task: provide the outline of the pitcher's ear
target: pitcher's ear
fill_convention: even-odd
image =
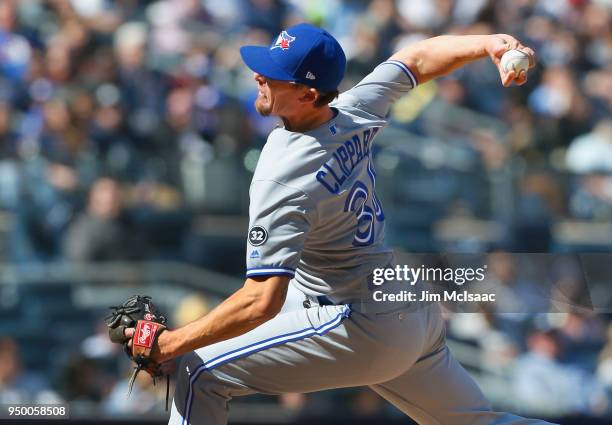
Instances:
[[[312,103],[316,101],[319,96],[317,90],[313,88],[310,88],[305,91],[300,99],[300,101],[304,102],[305,103]]]

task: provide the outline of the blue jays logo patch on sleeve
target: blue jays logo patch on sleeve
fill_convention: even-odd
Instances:
[[[254,246],[258,246],[262,245],[267,241],[268,237],[268,232],[264,227],[256,225],[252,227],[249,231],[248,238],[250,245]]]

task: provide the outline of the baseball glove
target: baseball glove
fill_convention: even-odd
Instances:
[[[109,308],[113,311],[105,319],[109,332],[111,342],[122,344],[127,355],[135,364],[135,368],[129,383],[128,396],[131,392],[134,382],[139,371],[144,370],[151,375],[155,385],[155,378],[164,375],[161,366],[150,357],[155,342],[160,333],[166,329],[166,318],[156,309],[149,296],[136,295],[131,297],[120,306],[113,306]],[[126,337],[124,333],[126,328],[136,328],[132,338]],[[169,376],[167,376],[166,411],[168,408]],[[132,343],[130,347],[129,343],[130,339]]]

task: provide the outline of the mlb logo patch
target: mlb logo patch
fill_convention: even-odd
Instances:
[[[278,37],[275,43],[271,48],[271,50],[278,48],[285,50],[289,49],[291,44],[296,38],[290,35],[285,31],[282,31],[280,35]]]

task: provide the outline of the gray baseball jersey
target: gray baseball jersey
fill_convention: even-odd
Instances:
[[[341,95],[332,105],[336,114],[326,125],[305,133],[295,133],[279,127],[271,133],[260,157],[250,189],[250,220],[247,249],[247,276],[270,275],[286,275],[293,278],[295,286],[309,295],[325,295],[337,301],[345,302],[357,299],[373,269],[387,265],[391,260],[392,252],[384,243],[384,212],[375,192],[376,176],[372,162],[372,146],[378,133],[387,123],[391,104],[415,86],[417,80],[402,62],[388,60],[381,64],[355,87]]]
[[[303,134],[277,129],[272,132],[260,158],[251,187],[250,225],[247,249],[247,276],[286,275],[293,278],[282,311],[272,319],[241,336],[200,348],[184,356],[177,374],[177,383],[169,424],[227,425],[231,398],[257,393],[274,394],[366,385],[421,424],[442,425],[531,425],[547,423],[493,411],[473,380],[454,359],[445,345],[443,321],[437,304],[418,306],[411,310],[381,303],[377,313],[359,303],[347,304],[357,298],[373,268],[386,266],[391,260],[391,251],[384,244],[384,213],[374,191],[376,177],[372,165],[371,148],[377,133],[385,126],[391,103],[416,85],[414,77],[403,63],[387,60],[355,87],[342,95],[333,105],[338,114],[327,125]],[[336,305],[320,305],[318,297],[310,297],[313,304],[304,303],[305,295],[327,295]]]

